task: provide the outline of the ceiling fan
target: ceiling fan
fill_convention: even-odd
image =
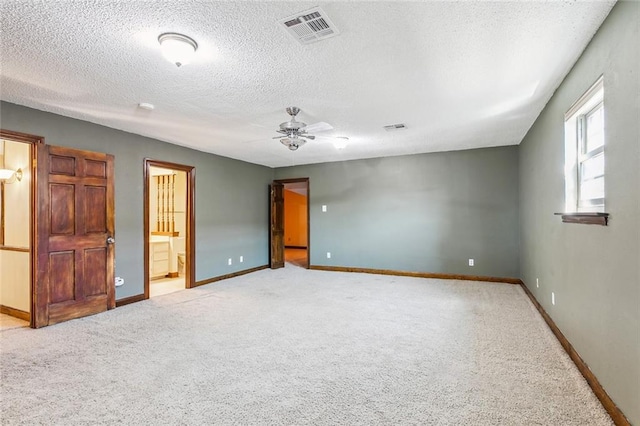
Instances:
[[[291,150],[294,151],[305,144],[309,140],[313,140],[317,137],[309,133],[315,133],[334,129],[331,125],[325,122],[320,122],[309,125],[296,119],[297,114],[301,111],[298,107],[293,106],[286,108],[286,111],[292,118],[288,121],[281,123],[277,132],[285,136],[277,136],[272,139],[280,139],[280,142]]]

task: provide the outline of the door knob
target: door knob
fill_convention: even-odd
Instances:
[[[109,244],[113,244],[115,243],[115,239],[112,237],[108,237],[106,241],[108,245]]]

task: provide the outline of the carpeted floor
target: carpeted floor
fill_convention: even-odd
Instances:
[[[522,291],[515,285],[312,271],[289,265],[283,270],[265,270],[202,287],[169,294],[93,316],[37,330],[18,328],[0,332],[0,417],[2,424],[126,424],[131,425],[270,424],[367,425],[390,424],[415,425],[607,425],[612,423],[592,392]]]

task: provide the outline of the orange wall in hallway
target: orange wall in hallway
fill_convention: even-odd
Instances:
[[[285,246],[290,246],[307,247],[307,229],[308,225],[307,220],[307,197],[286,189],[284,190],[285,232]]]

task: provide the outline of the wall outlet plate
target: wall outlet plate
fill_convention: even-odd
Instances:
[[[331,253],[329,252],[327,252],[327,258],[331,258]]]
[[[232,258],[229,258],[228,261],[228,265],[232,265]]]
[[[469,259],[468,261],[468,265],[470,266],[474,266],[474,259]]]

